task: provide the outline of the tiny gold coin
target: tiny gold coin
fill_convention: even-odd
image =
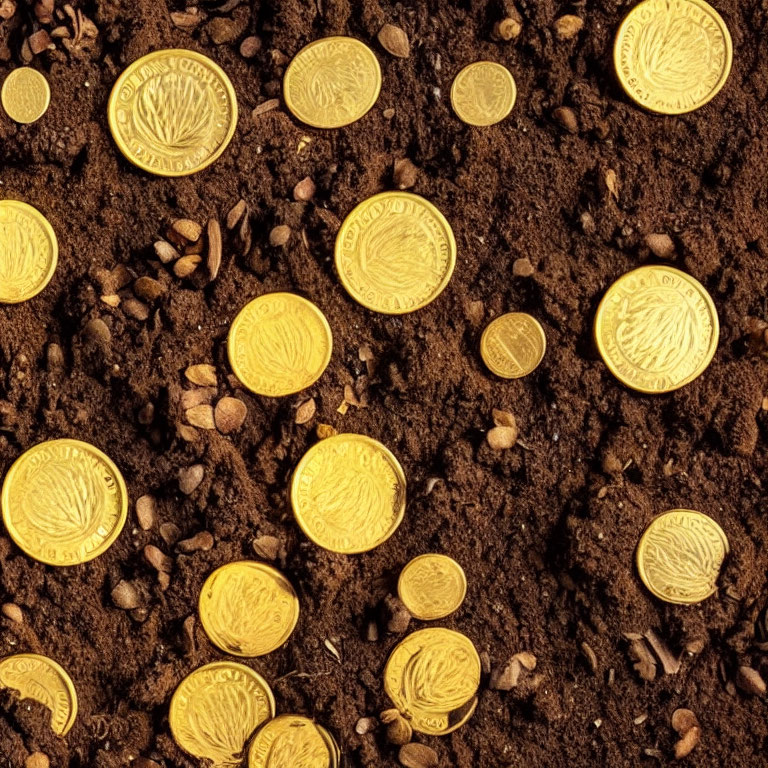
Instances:
[[[719,323],[715,305],[704,287],[690,275],[668,266],[649,264],[622,275],[608,290],[598,306],[594,327],[595,341],[604,362],[614,376],[627,386],[644,393],[662,393],[677,389],[691,382],[705,370],[715,354],[719,336]]]
[[[143,170],[157,175],[174,177],[188,175],[203,169],[215,161],[225,150],[235,131],[238,111],[235,91],[226,73],[214,62],[204,55],[186,49],[169,49],[151,52],[129,65],[118,78],[109,97],[108,118],[110,130],[119,149],[130,162]]]
[[[456,76],[451,87],[450,97],[453,110],[462,121],[473,126],[490,126],[503,120],[508,116],[515,104],[517,93],[515,80],[507,68],[497,63],[489,61],[479,61],[470,64],[462,69]]]
[[[732,61],[732,40],[726,24],[716,10],[703,0],[644,0],[630,10],[618,30],[613,50],[614,64],[619,81],[629,97],[646,109],[665,114],[681,114],[697,109],[711,100],[723,87],[729,75]]]
[[[60,566],[73,565],[89,561],[106,551],[120,534],[127,516],[128,504],[126,485],[121,473],[109,457],[89,443],[70,439],[60,439],[41,443],[29,449],[16,460],[5,477],[0,498],[3,520],[11,538],[26,554],[43,563]]]
[[[211,573],[202,588],[199,599],[199,611],[201,622],[211,642],[227,653],[245,657],[253,657],[267,654],[284,644],[295,628],[299,615],[299,602],[292,585],[277,569],[263,563],[252,561],[237,561],[222,566]]]
[[[172,735],[178,746],[192,756],[212,761],[214,765],[228,768],[240,765],[247,742],[260,725],[275,715],[275,700],[270,687],[262,676],[243,664],[227,661],[208,663],[195,670],[182,680],[172,696],[169,713],[169,722]]]
[[[528,313],[514,312],[497,317],[487,326],[482,335],[480,343],[481,356],[487,367],[498,376],[510,379],[518,378],[528,375],[539,365],[544,356],[546,348],[546,337],[541,324]]]
[[[5,111],[11,119],[18,123],[27,124],[35,122],[44,115],[50,105],[50,87],[44,75],[38,71],[29,67],[19,67],[10,72],[3,83],[0,93],[0,101]]]
[[[291,503],[297,522],[307,536],[316,544],[328,550],[346,554],[360,553],[370,550],[386,541],[398,528],[405,512],[406,484],[404,473],[395,456],[378,441],[359,434],[341,434],[321,440],[307,451],[295,469],[291,484]]]
[[[480,682],[481,662],[473,644],[464,634],[443,628],[428,628],[414,632],[403,639],[391,652],[384,671],[385,691],[401,714],[409,720],[413,730],[432,735],[444,735],[457,729],[471,717],[477,705],[476,693]]]
[[[440,554],[424,554],[413,559],[402,569],[398,582],[398,595],[413,616],[422,620],[434,620],[448,616],[460,607],[466,594],[467,585],[465,573],[460,565],[450,557]]]
[[[248,757],[248,768],[337,768],[338,760],[335,744],[327,731],[307,717],[299,715],[280,715],[262,726],[255,735],[250,747]]]
[[[66,735],[74,723],[77,715],[78,703],[76,692],[72,680],[64,669],[55,661],[45,656],[29,653],[22,653],[0,659],[0,687],[15,690],[22,699],[31,699],[45,705],[51,712],[51,729],[59,736]]]
[[[286,105],[294,116],[307,125],[326,129],[343,127],[360,119],[372,108],[378,98],[381,86],[381,73],[378,61],[372,50],[362,42],[353,38],[341,36],[333,36],[317,40],[302,48],[292,60],[284,75],[283,90]]]
[[[456,263],[456,244],[451,227],[440,211],[431,203],[418,195],[406,192],[383,192],[364,200],[349,213],[338,232],[335,245],[335,266],[343,286],[354,300],[371,310],[386,314],[404,314],[424,307],[440,295],[450,280]]]
[[[230,328],[228,339],[228,355],[231,367],[242,384],[256,394],[275,397],[296,393],[310,386],[319,379],[330,361],[332,350],[332,333],[326,318],[317,306],[300,296],[290,293],[278,292],[263,295],[249,302],[237,315]]]

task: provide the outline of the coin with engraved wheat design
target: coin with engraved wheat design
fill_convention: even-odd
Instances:
[[[33,123],[45,114],[50,104],[50,87],[44,75],[35,69],[28,67],[20,67],[11,71],[4,81],[0,93],[0,102],[8,116],[17,123],[26,124]]]
[[[266,723],[258,730],[251,743],[248,756],[248,768],[337,768],[338,762],[337,754],[329,741],[330,734],[309,718],[301,715],[281,715]]]
[[[495,318],[486,328],[481,337],[480,346],[481,357],[489,369],[498,376],[510,379],[519,378],[529,374],[537,367],[543,358],[546,350],[546,337],[540,322],[528,314],[514,311]]]
[[[127,516],[128,503],[126,486],[121,473],[109,457],[90,444],[73,439],[59,439],[38,444],[22,454],[10,468],[4,480],[0,502],[4,523],[11,538],[25,553],[37,560],[51,565],[66,566],[86,562],[105,552],[121,532]]]
[[[715,354],[719,337],[719,322],[714,303],[704,287],[690,275],[668,266],[649,264],[622,275],[608,290],[598,306],[594,327],[596,344],[607,367],[624,385],[645,393],[662,393],[677,389],[691,382],[705,370]]]
[[[301,459],[294,472],[291,484],[291,503],[297,522],[307,536],[318,545],[330,551],[348,554],[365,552],[383,543],[396,531],[405,513],[406,483],[403,471],[395,456],[380,442],[363,435],[347,433],[327,438],[312,446]]]
[[[372,50],[360,41],[350,37],[334,36],[317,40],[302,48],[292,60],[285,73],[283,83],[283,92],[286,106],[297,119],[310,126],[327,129],[343,127],[362,118],[375,104],[381,88],[381,73],[378,61]]]
[[[398,595],[413,616],[422,620],[433,620],[443,618],[456,611],[461,605],[466,594],[467,585],[465,573],[460,565],[454,560],[446,555],[430,553],[418,556],[410,561],[402,570],[398,582]]]
[[[277,569],[263,563],[252,561],[237,561],[222,566],[211,573],[204,584],[199,597],[199,611],[201,622],[211,642],[227,653],[245,657],[253,657],[267,654],[284,644],[295,628],[299,615],[299,602],[292,585]]]
[[[732,61],[732,40],[725,22],[715,9],[703,0],[643,0],[630,11],[620,26],[615,40],[613,54],[616,73],[627,95],[644,108],[663,114],[681,114],[697,109],[711,100],[723,87],[729,75]]]
[[[220,661],[207,664],[191,672],[177,687],[172,697],[169,712],[169,723],[172,735],[179,747],[194,757],[211,761],[216,768],[232,768],[243,764],[247,742],[259,726],[275,716],[275,701],[271,689],[262,676],[243,664],[229,661]]]
[[[141,169],[161,176],[184,176],[201,170],[216,160],[226,148],[234,133],[237,121],[237,104],[235,91],[226,73],[214,62],[204,55],[184,49],[167,49],[153,52],[135,61],[120,75],[111,92],[108,104],[108,122],[115,142],[126,158]]]
[[[481,666],[478,654],[472,642],[464,634],[443,628],[427,628],[412,633],[402,640],[391,652],[384,671],[384,685],[386,693],[400,713],[409,720],[413,730],[432,735],[444,735],[457,729],[471,717],[477,705],[476,693],[480,682]]]
[[[296,393],[314,384],[326,369],[332,354],[332,333],[326,318],[317,306],[302,297],[291,293],[277,292],[263,295],[249,302],[237,315],[231,326],[228,337],[228,355],[231,367],[242,384],[256,394],[275,397]]]
[[[21,653],[0,659],[0,687],[16,691],[21,699],[31,699],[47,707],[51,711],[50,728],[60,737],[68,733],[75,721],[78,709],[78,702],[75,688],[67,672],[54,660],[42,655],[27,653]]]
[[[438,297],[450,281],[456,262],[456,244],[451,227],[440,211],[431,203],[418,195],[406,192],[383,192],[364,200],[349,213],[338,232],[335,245],[335,266],[342,284],[353,299],[371,310],[386,314],[403,314],[422,308]]]
[[[514,107],[517,94],[515,80],[507,68],[500,64],[489,61],[479,61],[467,65],[456,75],[451,88],[450,97],[453,110],[462,121],[473,126],[487,126],[495,124],[505,119]]]
[[[643,534],[636,550],[636,561],[638,572],[644,584],[656,597],[667,602],[679,604],[694,604],[704,600],[716,592],[721,565],[729,551],[729,543],[723,530],[712,518],[700,512],[686,509],[674,509],[661,514],[650,523]]]

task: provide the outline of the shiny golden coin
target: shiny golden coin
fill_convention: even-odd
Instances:
[[[300,715],[281,715],[268,722],[258,730],[250,746],[248,757],[248,768],[337,768],[338,758],[333,746],[328,740],[330,736],[326,730],[308,718]]]
[[[515,104],[517,93],[515,80],[507,68],[497,63],[489,61],[477,61],[463,68],[454,79],[450,94],[451,104],[456,115],[465,123],[476,126],[487,126],[495,124],[503,120],[508,116]]]
[[[732,40],[726,24],[716,10],[703,0],[643,0],[632,9],[619,27],[614,46],[614,65],[619,81],[629,97],[646,109],[665,114],[681,114],[697,109],[711,100],[723,87],[729,75],[732,61]]]
[[[517,312],[505,314],[493,320],[486,328],[481,337],[480,346],[481,357],[489,369],[498,376],[510,379],[519,378],[529,374],[539,365],[544,356],[546,348],[546,338],[541,324],[529,314]]]
[[[356,206],[345,219],[337,235],[335,246],[335,266],[342,284],[353,299],[371,310],[386,314],[404,314],[424,307],[440,295],[450,280],[456,263],[456,243],[449,223],[436,207],[420,196],[406,192],[384,192],[371,197]]]
[[[235,91],[226,73],[208,57],[186,49],[167,49],[150,53],[129,65],[118,78],[109,97],[108,118],[110,130],[119,149],[130,162],[145,171],[162,176],[184,176],[200,171],[215,161],[225,150],[235,132],[238,111]]]
[[[719,323],[714,303],[704,287],[690,275],[668,266],[652,265],[638,268],[621,276],[608,290],[598,306],[594,328],[596,344],[607,367],[624,385],[645,393],[662,393],[677,389],[691,382],[705,370],[715,354],[719,336]]]
[[[383,543],[396,531],[405,513],[406,483],[404,473],[395,456],[378,441],[359,434],[341,434],[321,440],[307,451],[295,469],[291,485],[291,502],[297,522],[307,536],[318,545],[331,551],[348,554],[365,552]]]
[[[260,725],[274,717],[275,705],[273,694],[268,684],[260,675],[243,664],[227,661],[220,661],[205,665],[193,671],[179,684],[172,697],[169,713],[169,722],[172,735],[179,747],[194,757],[210,760],[214,766],[230,768],[241,765],[248,740]]]
[[[251,301],[239,313],[231,325],[228,338],[228,355],[231,367],[242,384],[256,394],[275,397],[296,393],[310,386],[318,380],[330,361],[332,350],[332,336],[330,326],[320,309],[309,301],[295,294],[279,292],[263,295]]]
[[[326,129],[343,127],[360,119],[372,108],[378,98],[381,86],[381,72],[377,58],[369,47],[354,38],[335,36],[317,40],[302,48],[292,60],[284,75],[283,90],[286,105],[294,116],[307,125]]]
[[[465,573],[460,565],[450,557],[440,554],[424,554],[413,559],[402,569],[398,582],[398,595],[413,616],[422,620],[434,620],[448,616],[460,607],[466,594],[467,585]]]
[[[27,124],[35,122],[44,115],[50,105],[50,87],[44,75],[38,71],[29,67],[20,67],[11,71],[3,83],[0,93],[0,101],[5,111],[11,119],[18,123]]]
[[[481,666],[478,654],[472,642],[463,634],[443,628],[427,628],[408,635],[391,652],[384,671],[385,691],[401,714],[409,720],[413,730],[432,735],[444,735],[457,729],[471,717],[477,705],[476,693],[480,682]]]

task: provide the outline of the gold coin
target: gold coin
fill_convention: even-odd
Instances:
[[[250,746],[248,757],[248,768],[337,768],[338,758],[335,749],[335,742],[330,742],[331,737],[325,729],[315,723],[309,718],[299,715],[281,715],[263,725],[256,734]]]
[[[353,299],[371,310],[386,314],[404,314],[424,307],[440,295],[450,280],[456,263],[456,244],[451,227],[440,211],[428,201],[418,195],[406,192],[383,192],[364,200],[349,213],[338,232],[335,245],[335,266],[342,284]]]
[[[646,109],[665,114],[681,114],[697,109],[711,100],[723,87],[729,75],[732,61],[732,40],[726,24],[716,10],[703,0],[643,0],[630,11],[620,26],[614,44],[614,65],[619,81],[629,97]]]
[[[299,615],[299,602],[292,585],[278,570],[266,564],[253,561],[237,561],[222,566],[211,573],[203,586],[199,599],[199,611],[201,622],[211,642],[227,653],[238,656],[253,657],[267,654],[284,644],[295,628]]]
[[[326,318],[316,305],[293,293],[277,292],[263,295],[249,302],[239,313],[231,325],[228,338],[228,355],[231,367],[242,384],[256,394],[277,397],[295,393],[307,388],[318,380],[330,361],[332,350],[332,333]]]
[[[58,242],[51,224],[36,208],[23,202],[12,200],[0,200],[0,303],[17,303],[30,299],[42,291],[49,283],[56,269],[58,258]]]
[[[378,61],[372,50],[360,41],[350,37],[334,36],[317,40],[302,48],[292,60],[284,75],[283,90],[286,105],[294,116],[307,125],[326,129],[343,127],[360,119],[372,108],[378,98],[381,86],[381,73]]]
[[[471,717],[477,705],[476,693],[480,682],[481,666],[478,654],[472,642],[463,634],[444,628],[426,628],[408,635],[391,652],[384,671],[385,691],[401,714],[409,720],[413,730],[432,735],[444,735],[457,729]]]
[[[422,620],[433,620],[443,618],[457,610],[463,602],[467,587],[466,576],[461,566],[450,557],[440,554],[424,554],[413,559],[402,569],[398,582],[398,595],[413,616]]]
[[[379,442],[363,435],[346,433],[327,438],[312,446],[301,459],[294,472],[291,485],[291,502],[297,522],[307,536],[318,545],[330,551],[348,554],[360,553],[370,550],[386,541],[398,528],[405,512],[406,482],[402,468],[393,454]]]
[[[26,124],[33,123],[43,116],[49,107],[50,99],[50,87],[44,75],[35,69],[28,67],[20,67],[11,71],[3,83],[0,93],[0,101],[5,111],[11,119],[18,123]]]
[[[503,120],[508,116],[515,104],[517,93],[515,80],[507,68],[500,64],[489,61],[478,61],[465,66],[456,76],[451,87],[450,97],[453,110],[461,121],[474,126],[490,126]]]
[[[22,653],[6,657],[0,660],[0,687],[16,690],[21,699],[31,699],[47,707],[51,712],[50,728],[60,737],[68,733],[75,721],[78,709],[77,695],[72,680],[64,669],[55,661],[45,656],[31,653]]]
[[[41,443],[29,449],[17,459],[8,472],[3,484],[0,504],[5,525],[11,538],[26,554],[43,563],[62,566],[84,563],[104,553],[120,534],[127,516],[128,502],[126,485],[120,472],[108,456],[90,444],[73,439],[60,439]]]
[[[510,379],[518,378],[528,375],[539,365],[544,356],[546,348],[546,336],[540,323],[529,314],[517,312],[505,314],[493,320],[483,332],[480,343],[481,356],[487,367],[498,376]]]
[[[169,713],[169,722],[172,735],[179,747],[192,756],[212,761],[214,765],[228,768],[241,765],[248,740],[260,725],[275,716],[275,701],[272,691],[262,676],[243,664],[227,661],[220,661],[207,664],[195,670],[182,680],[172,696]]]
[[[203,169],[215,161],[225,150],[235,132],[238,111],[235,91],[226,73],[208,57],[193,51],[182,49],[168,49],[151,52],[129,65],[118,78],[110,94],[108,105],[108,119],[110,130],[119,149],[128,160],[141,169],[157,175],[174,177],[188,175]]]
[[[598,306],[594,327],[595,340],[604,362],[614,376],[627,386],[644,393],[662,393],[677,389],[691,382],[705,370],[715,354],[719,336],[719,323],[714,303],[704,287],[690,275],[668,266],[652,265],[638,268],[621,276],[608,290]]]

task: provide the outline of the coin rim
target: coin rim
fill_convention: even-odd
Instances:
[[[452,83],[450,93],[450,102],[455,115],[465,124],[477,127],[487,127],[501,122],[507,118],[516,104],[517,96],[517,91],[516,82],[510,70],[504,65],[494,61],[486,60],[480,60],[469,64],[463,67],[455,76]],[[502,70],[507,77],[511,85],[512,91],[512,96],[511,103],[505,113],[498,119],[475,122],[462,116],[460,106],[457,106],[456,95],[457,82],[462,75],[469,70],[476,68],[480,68],[485,65],[491,65]]]
[[[42,118],[47,111],[50,105],[51,94],[50,85],[44,75],[33,67],[25,66],[15,68],[6,76],[0,89],[0,103],[7,116],[13,121],[22,125],[28,125],[33,123]],[[9,110],[8,107],[6,87],[9,81],[18,77],[17,73],[24,70],[28,70],[38,77],[38,81],[43,83],[45,94],[45,103],[43,109],[36,117],[30,120],[20,119],[12,114],[13,109]]]
[[[399,575],[397,586],[398,597],[405,605],[413,617],[425,621],[438,620],[446,617],[456,612],[462,605],[466,596],[467,588],[467,581],[465,572],[461,565],[453,558],[447,555],[440,553],[424,553],[413,558],[403,566]],[[419,561],[425,559],[447,561],[454,570],[458,570],[462,586],[459,599],[453,608],[444,613],[432,614],[421,613],[414,609],[404,598],[402,588],[403,580],[410,568]]]
[[[487,325],[482,334],[480,340],[480,356],[488,370],[495,375],[508,380],[512,380],[522,378],[533,373],[543,360],[547,347],[546,335],[543,327],[536,317],[525,312],[517,311],[505,313],[496,317]],[[509,316],[524,316],[532,320],[540,336],[542,343],[542,348],[541,353],[536,363],[532,368],[518,375],[511,375],[494,366],[488,358],[486,354],[487,350],[487,341],[488,335],[494,326]]]
[[[301,720],[315,727],[316,730],[326,745],[328,752],[329,763],[326,768],[337,768],[337,756],[334,751],[334,747],[338,749],[334,741],[330,742],[328,737],[333,738],[327,730],[313,719],[306,715],[294,713],[283,713],[274,717],[260,725],[251,737],[247,757],[247,768],[256,768],[256,764],[252,756],[259,734],[269,726],[281,720]]]

